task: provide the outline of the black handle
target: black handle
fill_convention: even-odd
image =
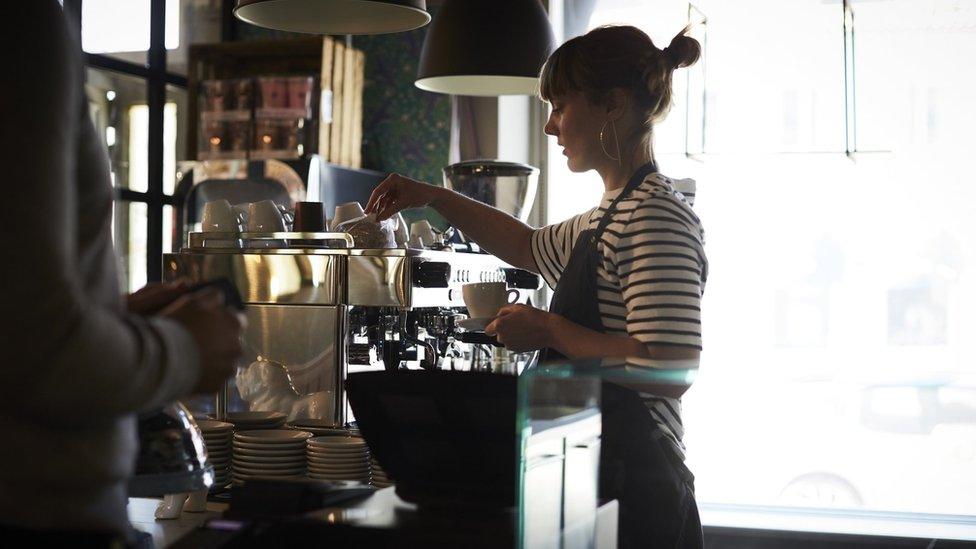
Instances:
[[[498,347],[505,347],[498,342],[495,336],[490,336],[483,332],[460,332],[455,335],[456,339],[465,343],[478,344],[486,344]]]

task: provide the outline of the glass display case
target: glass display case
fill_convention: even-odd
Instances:
[[[598,487],[601,454],[603,406],[610,396],[621,390],[631,390],[643,401],[678,398],[689,388],[697,373],[698,360],[662,361],[634,358],[584,360],[545,364],[526,369],[518,381],[517,433],[518,509],[516,546],[529,548],[616,547],[617,523],[617,505],[615,501],[600,501]]]

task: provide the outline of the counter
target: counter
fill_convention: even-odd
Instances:
[[[193,513],[183,512],[179,518],[171,520],[155,520],[155,510],[162,499],[146,498],[130,498],[128,506],[128,517],[134,528],[151,535],[156,549],[168,547],[200,527],[206,522],[215,518],[219,518],[228,507],[225,503],[208,502],[207,511],[202,513]]]
[[[219,519],[228,508],[227,504],[210,502],[205,513],[183,513],[180,518],[172,520],[155,520],[154,511],[160,499],[132,498],[129,503],[129,519],[138,530],[151,534],[157,549],[256,546],[287,546],[298,543],[336,542],[353,544],[393,542],[400,546],[498,548],[514,546],[515,513],[489,514],[443,513],[420,512],[415,505],[404,502],[397,497],[393,488],[385,488],[371,496],[347,505],[326,508],[287,520],[240,523]],[[597,518],[597,548],[616,547],[616,502],[608,502],[601,506]],[[205,524],[216,519],[222,527]]]
[[[600,387],[605,382],[620,384],[646,393],[681,395],[694,377],[695,365],[684,362],[647,364],[630,361],[614,362],[603,360],[530,368],[518,380],[516,439],[517,501],[508,507],[482,506],[476,492],[466,493],[466,505],[444,505],[459,498],[426,500],[436,507],[421,507],[401,500],[392,487],[368,493],[327,506],[323,501],[338,501],[327,485],[312,485],[300,482],[270,483],[258,480],[234,493],[233,505],[210,504],[206,513],[195,516],[185,514],[180,520],[164,523],[151,519],[155,506],[150,500],[133,500],[129,511],[136,526],[153,534],[159,547],[239,547],[334,543],[340,546],[402,546],[486,548],[613,547],[616,543],[616,502],[598,501],[597,476],[600,453]],[[365,435],[367,423],[361,424]]]

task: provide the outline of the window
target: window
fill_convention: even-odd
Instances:
[[[150,48],[151,12],[151,0],[84,0],[82,7],[82,47],[84,51],[92,53],[124,55],[144,60],[146,53]],[[165,0],[165,47],[170,50],[179,47],[180,23],[178,16],[180,4],[179,0]]]
[[[976,42],[973,38],[973,30],[976,25],[976,4],[970,1],[945,1],[913,2],[906,0],[890,0],[883,3],[858,3],[854,5],[854,24],[855,32],[857,149],[867,151],[885,151],[909,148],[921,151],[932,149],[964,149],[973,141],[967,137],[976,120],[972,107],[973,78],[971,71],[959,70],[961,60],[976,56]]]
[[[704,64],[703,139],[699,150],[681,145],[698,141],[697,126],[679,119],[698,105],[677,92],[667,131],[659,130],[654,149],[664,174],[697,179],[696,210],[703,220],[711,272],[703,304],[704,349],[698,381],[682,401],[689,461],[706,525],[820,529],[798,510],[831,510],[821,516],[885,517],[928,524],[932,533],[951,521],[976,538],[976,350],[968,336],[976,330],[976,199],[967,152],[976,147],[976,113],[969,104],[976,93],[976,75],[966,68],[976,53],[976,0],[845,2],[839,0],[747,1],[698,0],[685,13],[700,13],[708,22]],[[671,3],[566,0],[562,10],[568,37],[609,21],[656,22],[644,28],[661,47],[685,24]],[[549,148],[549,223],[597,205],[603,187],[596,174],[569,174],[557,147]],[[859,519],[852,528],[867,533],[911,535],[915,530]],[[770,513],[792,508],[783,521],[747,520],[729,510]]]
[[[184,59],[189,35],[179,16],[190,6],[201,9],[211,5],[199,0],[64,0],[65,13],[80,29],[82,47],[87,65],[86,87],[91,117],[108,150],[111,166],[112,185],[117,189],[113,217],[113,234],[116,250],[120,258],[122,291],[132,291],[161,277],[161,257],[171,244],[173,194],[176,184],[177,162],[184,159],[186,103],[186,77],[168,70],[167,50],[172,50]]]

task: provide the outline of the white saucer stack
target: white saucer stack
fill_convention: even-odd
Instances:
[[[312,437],[311,433],[289,429],[270,429],[264,430],[237,431],[234,436],[232,478],[235,485],[251,479],[279,479],[302,478],[306,471],[306,440]]]
[[[236,431],[268,429],[277,429],[283,426],[287,417],[285,414],[273,411],[240,411],[238,412],[228,412],[225,421],[233,424]]]
[[[230,474],[232,454],[233,424],[210,420],[198,420],[197,423],[202,433],[209,461],[214,469],[215,481],[211,489],[215,490],[226,486],[230,481]]]
[[[370,458],[371,474],[371,481],[374,486],[378,488],[385,488],[392,485],[393,481],[385,471],[375,459],[372,455]]]
[[[370,483],[370,473],[369,452],[364,440],[359,437],[327,436],[320,436],[309,439],[307,448],[308,478],[318,480],[341,481],[358,481],[364,483]]]

